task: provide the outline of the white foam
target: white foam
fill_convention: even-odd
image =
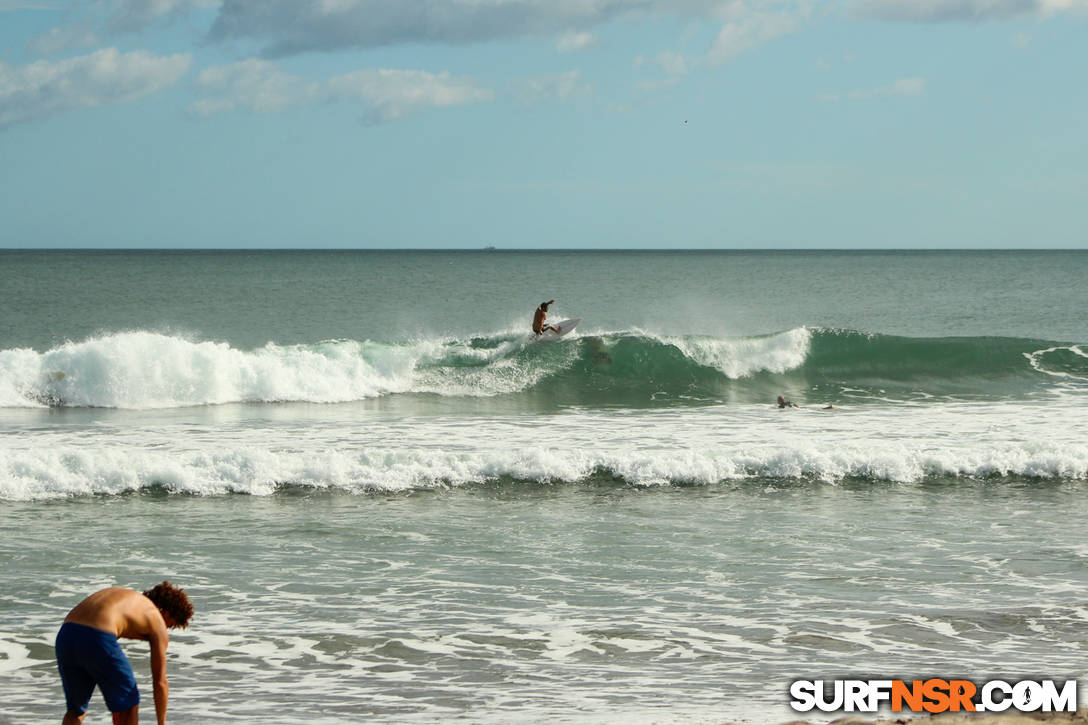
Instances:
[[[461,416],[391,418],[362,415],[359,419],[259,421],[231,426],[184,423],[39,429],[0,437],[0,498],[31,499],[94,494],[115,494],[158,485],[172,491],[205,495],[238,492],[267,496],[283,484],[361,491],[397,491],[454,486],[503,478],[542,482],[580,482],[600,470],[636,485],[711,484],[757,478],[838,482],[848,478],[911,483],[935,477],[1017,477],[1072,480],[1088,480],[1088,446],[1078,432],[1088,429],[1088,416],[1083,405],[1073,402],[1048,405],[1003,404],[909,406],[824,412],[810,408],[781,412],[769,405],[617,413],[577,411],[548,416],[475,416],[469,426]]]
[[[812,334],[807,328],[802,327],[767,336],[724,339],[701,337],[664,337],[659,339],[675,346],[687,357],[702,365],[713,368],[734,379],[748,376],[760,372],[782,373],[802,365],[809,352]]]
[[[331,402],[364,398],[406,387],[417,351],[385,347],[376,350],[357,342],[333,342],[311,347],[269,345],[249,353],[220,342],[194,342],[176,337],[147,332],[126,332],[63,345],[41,354],[26,350],[0,350],[0,404],[8,406],[38,405],[44,400],[75,406],[130,408],[157,408],[245,401],[307,400],[317,402]]]
[[[27,667],[32,661],[30,657],[30,650],[25,646],[17,642],[7,639],[3,636],[0,636],[0,673],[8,674],[20,669]]]
[[[1072,345],[1070,346],[1056,346],[1024,354],[1033,368],[1037,371],[1053,377],[1079,381],[1088,381],[1086,377],[1062,371],[1053,371],[1046,368],[1044,359],[1046,355],[1060,350],[1070,352],[1077,356],[1084,358],[1088,358],[1088,354],[1078,345]]]
[[[0,350],[0,407],[45,407],[42,403],[34,400],[31,393],[38,381],[42,376],[41,362],[43,357],[31,349],[17,348],[16,349]]]
[[[549,370],[512,370],[516,362],[503,359],[517,343],[508,343],[484,350],[438,340],[392,345],[363,341],[330,341],[314,345],[281,346],[271,343],[252,351],[239,350],[224,342],[194,341],[152,332],[138,331],[112,334],[79,342],[69,342],[41,354],[29,349],[0,350],[0,407],[39,407],[46,403],[74,406],[146,409],[229,403],[301,401],[324,403],[354,401],[399,392],[430,392],[448,395],[490,395],[515,391],[533,384]],[[423,375],[417,368],[422,364],[451,357],[481,361],[482,368],[445,368]]]

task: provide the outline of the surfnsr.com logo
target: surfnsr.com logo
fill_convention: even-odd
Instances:
[[[893,712],[940,713],[948,711],[983,712],[1001,712],[1011,709],[1021,712],[1077,712],[1077,680],[1025,680],[1011,682],[993,680],[977,685],[970,680],[932,678],[925,680],[797,680],[790,685],[791,707],[797,712],[808,712],[815,709],[825,712],[839,711],[873,713],[886,706]]]

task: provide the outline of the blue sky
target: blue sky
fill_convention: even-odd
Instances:
[[[1088,0],[184,0],[0,0],[0,247],[413,248],[1087,248],[1088,224]]]

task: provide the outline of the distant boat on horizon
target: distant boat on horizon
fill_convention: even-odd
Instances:
[[[485,246],[482,251],[496,251],[496,247],[494,246]]]

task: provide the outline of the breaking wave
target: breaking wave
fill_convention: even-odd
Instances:
[[[853,394],[1019,397],[1055,387],[1088,385],[1088,356],[1083,345],[1016,338],[913,338],[839,330],[797,328],[774,334],[748,337],[664,336],[636,330],[537,341],[519,333],[506,332],[463,339],[428,339],[398,343],[344,339],[301,345],[269,344],[246,351],[226,342],[202,341],[145,331],[122,332],[64,344],[44,352],[24,348],[0,350],[0,407],[60,406],[147,409],[235,403],[288,402],[338,403],[393,395],[494,396],[545,392],[575,402],[622,405],[659,398],[758,401],[781,390],[816,390],[825,400]]]
[[[874,445],[823,448],[799,444],[717,451],[585,451],[577,455],[556,456],[537,450],[511,450],[506,447],[468,452],[416,450],[288,450],[254,446],[204,451],[162,451],[124,447],[17,450],[0,450],[0,500],[31,500],[90,495],[114,495],[158,488],[175,493],[206,495],[233,493],[268,496],[292,487],[338,490],[356,493],[423,490],[489,483],[663,485],[707,485],[754,480],[779,483],[860,481],[906,483],[956,479],[1029,479],[1073,481],[1088,479],[1088,445],[1033,443],[978,446],[970,450]]]

